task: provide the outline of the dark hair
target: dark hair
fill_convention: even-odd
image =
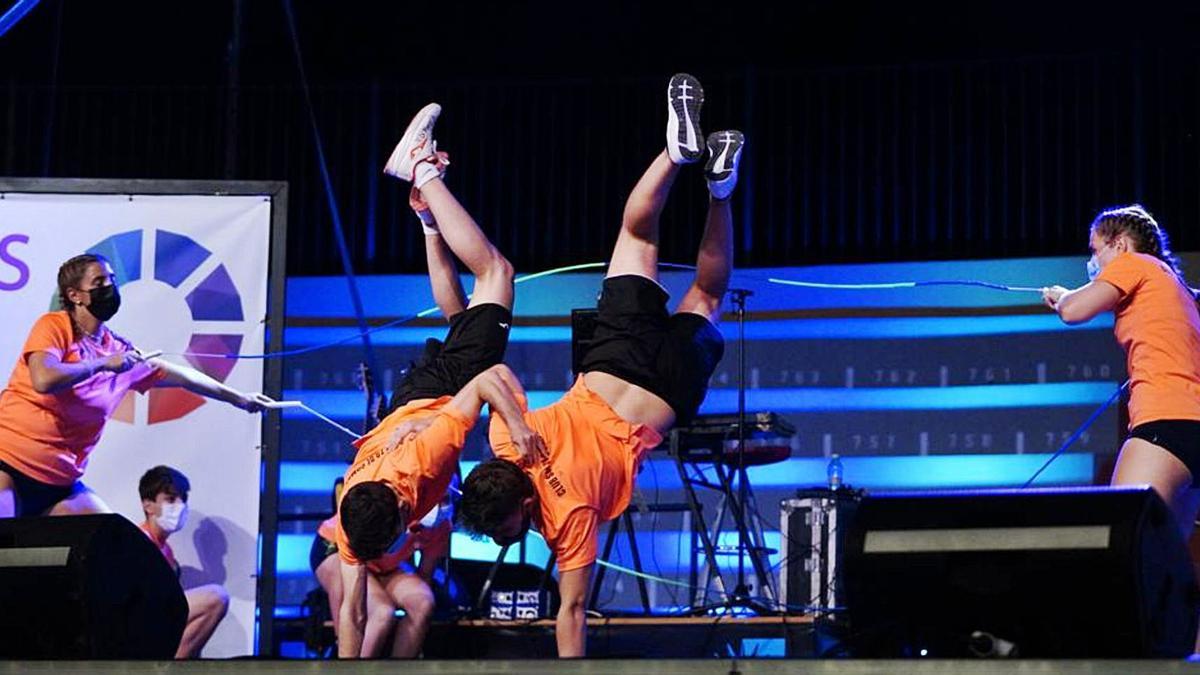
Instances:
[[[164,493],[180,497],[186,502],[190,488],[190,483],[186,476],[176,469],[163,465],[159,465],[148,470],[140,479],[138,488],[141,499],[148,501],[155,501],[159,495]]]
[[[513,512],[519,509],[523,500],[534,495],[534,486],[531,480],[519,466],[507,460],[493,459],[478,464],[470,473],[463,484],[462,495],[456,514],[456,522],[473,537],[491,536]]]
[[[81,282],[88,266],[92,264],[111,264],[107,258],[97,254],[87,253],[70,258],[60,266],[57,277],[58,293],[58,299],[61,309],[73,312],[74,308],[68,296],[69,290],[76,289]]]
[[[339,507],[340,523],[348,541],[351,553],[362,562],[373,560],[381,556],[395,539],[398,531],[407,517],[407,508],[402,509],[394,491],[382,481],[368,481],[357,484],[345,493]]]
[[[1152,255],[1166,263],[1181,279],[1183,278],[1178,259],[1169,248],[1169,237],[1144,207],[1138,204],[1133,204],[1128,206],[1112,208],[1102,211],[1092,222],[1090,230],[1099,235],[1107,242],[1123,234],[1128,235],[1136,251],[1142,253]]]

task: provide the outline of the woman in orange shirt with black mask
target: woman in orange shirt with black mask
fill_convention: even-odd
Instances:
[[[1072,291],[1057,285],[1043,289],[1043,300],[1068,324],[1082,323],[1105,311],[1115,312],[1115,335],[1127,355],[1127,369],[1130,377],[1129,434],[1121,448],[1111,485],[1150,484],[1171,508],[1185,541],[1190,537],[1200,505],[1200,400],[1200,322],[1196,292],[1187,286],[1168,246],[1168,236],[1143,207],[1135,205],[1103,211],[1090,226],[1089,283]]]

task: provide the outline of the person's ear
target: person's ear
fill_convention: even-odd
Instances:
[[[77,306],[85,304],[82,296],[88,295],[75,288],[69,288],[67,291],[67,298],[72,304]]]
[[[156,502],[151,500],[142,499],[142,506],[144,515],[148,518],[151,514],[150,509],[154,506]]]

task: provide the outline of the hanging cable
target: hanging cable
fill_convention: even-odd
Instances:
[[[399,326],[414,320],[436,314],[440,309],[436,306],[432,306],[415,314],[403,316],[373,328],[366,328],[355,334],[330,342],[292,350],[254,354],[187,352],[166,352],[172,356],[236,359],[260,359],[289,357],[321,350],[356,340],[360,337]],[[550,269],[516,278],[513,284],[519,284],[559,274],[606,267],[608,262],[594,262],[577,264]],[[660,268],[694,270],[694,266],[672,263],[659,263]]]
[[[323,143],[312,100],[296,26],[292,0],[283,0],[283,6],[305,102],[331,219],[344,273],[346,277],[362,340],[365,359],[371,372],[379,372],[371,343],[365,314],[343,228],[339,209],[323,147]]]
[[[17,0],[12,7],[2,15],[0,15],[0,38],[20,21],[35,7],[39,4],[40,0]]]
[[[1037,293],[1042,292],[1042,287],[1034,287],[1016,286],[973,280],[941,280],[854,284],[841,283],[810,282],[775,278],[768,278],[769,282],[781,285],[814,289],[860,291],[907,289],[924,287],[945,286],[979,287],[1008,292]]]
[[[1126,380],[1110,397],[1107,401],[1095,410],[1085,421],[1031,477],[1021,488],[1029,488],[1036,479],[1076,441],[1099,417],[1105,411],[1113,404],[1130,384],[1130,380]]]

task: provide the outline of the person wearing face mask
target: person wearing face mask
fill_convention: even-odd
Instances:
[[[1186,285],[1164,231],[1142,206],[1134,205],[1102,211],[1090,227],[1089,283],[1072,291],[1057,285],[1043,289],[1043,301],[1068,324],[1084,323],[1102,312],[1115,312],[1115,336],[1126,353],[1130,381],[1129,434],[1121,448],[1111,481],[1113,485],[1150,484],[1170,507],[1185,541],[1190,538],[1200,505],[1200,319],[1195,291]]]
[[[111,263],[101,255],[83,254],[64,262],[57,275],[60,310],[43,314],[34,325],[18,357],[6,388],[0,394],[0,517],[110,513],[108,506],[81,482],[90,456],[108,420],[129,390],[145,393],[150,387],[179,386],[252,412],[263,410],[257,395],[241,393],[191,368],[156,359],[146,359],[132,344],[104,325],[120,308],[120,295]]]
[[[187,521],[190,483],[182,473],[170,467],[160,465],[148,470],[140,479],[138,487],[145,519],[139,526],[157,547],[178,577],[181,569],[168,542],[169,537],[183,528]],[[228,610],[229,596],[225,588],[217,584],[208,584],[183,591],[188,605],[188,618],[175,659],[197,658]]]

